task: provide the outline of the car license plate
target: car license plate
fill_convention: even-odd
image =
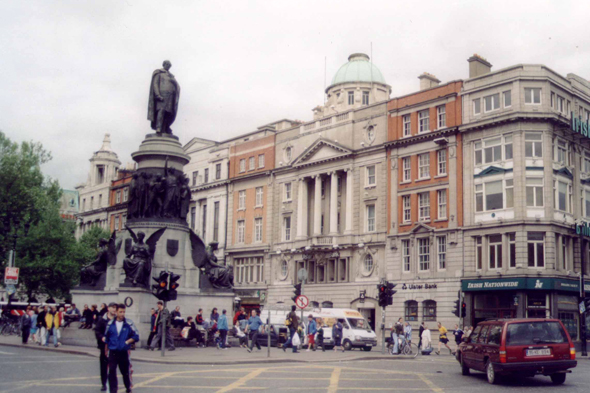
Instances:
[[[373,346],[373,344],[371,343],[367,343],[364,345],[369,346]]]
[[[545,348],[547,349],[527,349],[526,354],[528,356],[546,356],[551,355],[551,351],[550,348]]]

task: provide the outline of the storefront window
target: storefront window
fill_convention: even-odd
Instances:
[[[474,296],[474,325],[486,319],[509,318],[516,318],[516,309],[518,302],[516,292],[501,292],[499,291],[492,294],[478,294]]]
[[[562,321],[572,340],[578,340],[578,322],[579,314],[577,296],[558,295],[558,318]]]
[[[431,300],[427,300],[423,302],[423,320],[426,321],[436,321],[436,301]]]
[[[543,293],[529,293],[527,296],[527,318],[546,318],[548,313],[548,302],[547,295]]]
[[[406,321],[417,321],[418,319],[418,303],[413,300],[409,300],[405,302],[405,317]]]

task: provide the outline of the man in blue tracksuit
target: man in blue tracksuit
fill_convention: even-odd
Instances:
[[[130,376],[131,370],[130,356],[129,352],[131,344],[139,341],[139,334],[133,322],[125,317],[126,306],[123,304],[117,304],[117,315],[115,319],[112,319],[108,322],[103,340],[107,345],[109,353],[108,357],[109,379],[109,389],[111,393],[116,393],[118,389],[117,373],[116,369],[119,367],[126,388],[126,392],[131,392],[132,385]]]
[[[221,349],[227,349],[226,346],[226,340],[229,327],[228,328],[228,323],[227,319],[226,310],[224,309],[221,316],[219,317],[218,322],[218,329],[220,334],[218,348]]]

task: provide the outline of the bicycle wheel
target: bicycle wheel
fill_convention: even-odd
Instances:
[[[411,354],[415,359],[420,353],[421,355],[421,351],[420,349],[416,344],[412,343],[411,342],[410,348],[411,346]]]
[[[409,344],[405,343],[401,351],[403,355],[410,355],[411,353],[411,348]]]

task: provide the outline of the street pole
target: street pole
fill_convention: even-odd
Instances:
[[[161,356],[164,357],[165,355],[165,347],[167,335],[166,327],[167,321],[167,308],[166,310],[167,305],[167,301],[163,301],[163,308],[161,312],[160,317],[162,325],[161,330],[162,333],[161,338]]]
[[[382,354],[385,354],[385,312],[386,308],[384,306],[382,309],[382,322],[381,326],[382,336]]]
[[[304,284],[306,280],[307,279],[303,279],[301,283],[301,295],[304,295]],[[304,321],[303,320],[303,309],[302,307],[300,314],[300,322]],[[295,327],[296,331],[298,330],[298,327]]]
[[[271,358],[270,357],[271,337],[270,320],[270,311],[269,311],[267,319],[267,357]],[[278,341],[277,344],[278,346]]]
[[[584,245],[582,231],[580,231],[581,266],[580,279],[580,302],[585,303],[585,283],[584,279],[585,271]],[[582,356],[587,356],[586,327],[586,311],[580,314],[580,334],[581,344]]]

